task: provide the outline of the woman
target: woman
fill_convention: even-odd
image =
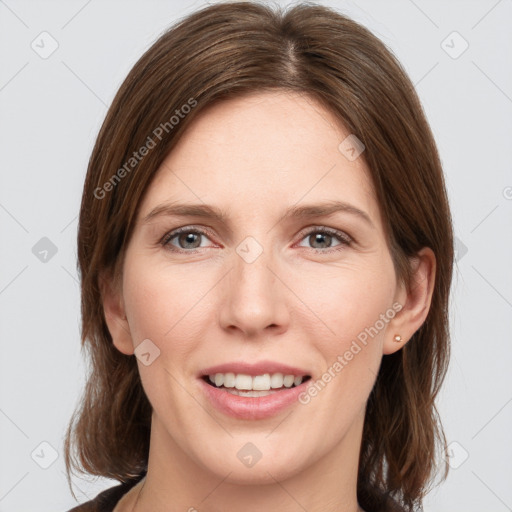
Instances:
[[[67,470],[112,478],[121,482],[73,511],[253,510],[365,512],[416,509],[434,478],[438,450],[447,446],[434,404],[449,358],[448,308],[453,256],[452,226],[442,169],[433,137],[412,84],[390,51],[368,30],[335,11],[319,5],[301,4],[284,11],[255,3],[219,3],[192,14],[167,31],[136,63],[115,97],[94,147],[85,183],[79,223],[78,253],[82,284],[83,344],[88,348],[92,368],[80,406],[70,423],[65,444]]]

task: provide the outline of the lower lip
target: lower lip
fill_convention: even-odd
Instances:
[[[274,416],[288,407],[293,403],[298,401],[298,397],[305,389],[310,380],[302,383],[298,386],[284,389],[275,393],[259,397],[246,397],[234,395],[222,389],[210,385],[202,379],[199,379],[203,390],[210,402],[219,410],[225,414],[240,419],[255,420],[268,418]]]

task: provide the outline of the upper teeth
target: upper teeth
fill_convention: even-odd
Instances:
[[[235,388],[239,390],[265,390],[276,389],[284,387],[289,388],[293,385],[297,386],[302,384],[303,376],[285,375],[281,373],[259,375],[254,377],[246,374],[223,373],[210,374],[208,379],[218,387],[222,385],[227,388]]]

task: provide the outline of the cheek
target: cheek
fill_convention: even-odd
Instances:
[[[126,271],[123,286],[126,311],[134,346],[149,338],[156,347],[155,351],[158,355],[152,363],[147,366],[138,361],[139,372],[144,389],[154,408],[160,411],[171,409],[177,422],[186,409],[185,404],[190,403],[188,394],[183,387],[195,354],[200,353],[202,340],[207,339],[207,330],[212,328],[212,317],[215,307],[209,306],[205,296],[215,283],[207,278],[213,273],[197,272],[200,277],[194,278],[185,266],[170,268],[169,264],[142,258],[138,259],[134,258],[130,261],[128,257],[125,266]]]
[[[323,364],[316,379],[316,386],[302,397],[302,404],[310,405],[316,419],[308,428],[313,429],[318,424],[332,425],[332,433],[326,434],[325,443],[336,442],[336,432],[345,432],[353,419],[364,412],[365,405],[375,381],[382,358],[382,344],[387,327],[395,313],[392,307],[395,277],[392,267],[385,262],[381,264],[347,267],[335,271],[329,279],[317,274],[317,282],[323,286],[306,286],[303,291],[309,290],[308,305],[319,317],[314,322],[305,320],[299,328],[309,330],[306,337],[314,343],[314,350]],[[302,284],[308,280],[303,276]]]
[[[185,404],[189,401],[189,396],[182,386],[183,374],[191,354],[198,350],[198,345],[203,337],[199,331],[202,323],[197,319],[203,315],[202,304],[198,299],[208,291],[207,283],[198,280],[191,281],[190,272],[176,271],[143,259],[126,260],[123,288],[126,312],[133,341],[135,347],[148,338],[157,348],[158,356],[147,366],[138,360],[139,373],[144,390],[154,409],[164,415],[172,412],[174,421],[181,422],[186,414]]]
[[[321,328],[322,335],[332,348],[338,350],[368,328],[372,327],[391,307],[395,290],[394,285],[395,278],[391,261],[371,261],[367,260],[334,268],[328,268],[313,272],[302,272],[301,277],[295,278],[295,286],[299,298],[304,297],[303,301],[310,310],[309,318],[313,312],[316,318],[307,328],[316,329]],[[380,321],[378,325],[383,330]]]
[[[159,262],[135,258],[131,261],[127,260],[126,269],[128,269],[123,284],[126,311],[130,321],[130,326],[135,343],[146,338],[154,338],[154,342],[162,346],[173,338],[173,347],[179,348],[182,337],[189,338],[194,329],[193,319],[201,309],[200,299],[207,293],[209,286],[207,280],[191,278],[190,273],[178,268],[172,269]],[[193,308],[195,313],[190,314]]]
[[[331,420],[342,430],[348,418],[354,417],[364,405],[372,388],[382,359],[383,341],[389,323],[395,313],[392,306],[395,289],[395,275],[391,260],[382,257],[351,265],[329,270],[324,274],[316,273],[316,287],[310,282],[309,273],[304,273],[301,280],[308,305],[318,318],[313,321],[304,321],[300,328],[308,331],[307,338],[313,340],[314,348],[323,364],[318,388],[318,393],[326,403],[340,404],[340,408],[333,407]],[[309,397],[304,397],[306,403]]]

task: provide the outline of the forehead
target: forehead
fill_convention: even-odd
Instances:
[[[216,205],[224,209],[268,214],[301,202],[327,201],[332,200],[346,201],[367,212],[376,225],[380,225],[380,217],[369,171],[363,159],[349,160],[338,147],[350,134],[338,119],[312,97],[283,91],[256,93],[220,102],[205,108],[186,130],[178,143],[164,161],[149,189],[141,209],[141,216],[161,201],[203,202]]]

